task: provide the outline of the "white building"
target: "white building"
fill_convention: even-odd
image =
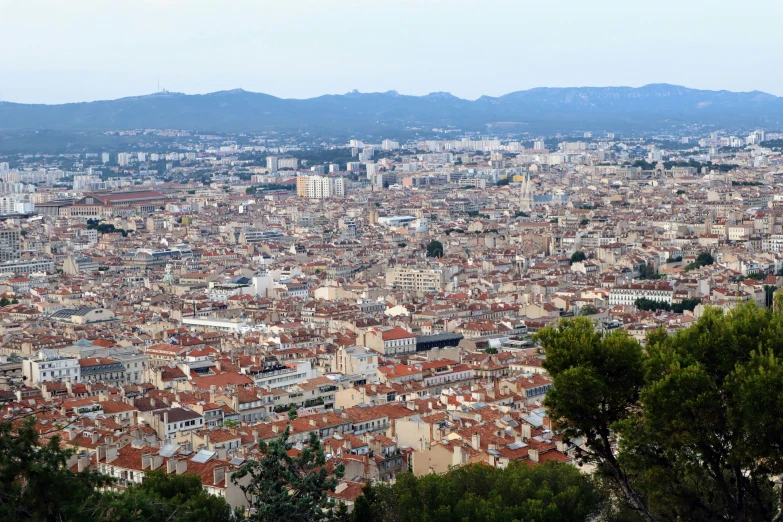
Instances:
[[[11,214],[25,214],[32,213],[36,206],[30,201],[25,200],[16,195],[7,195],[5,196],[0,196],[0,214],[4,215]]]
[[[306,175],[297,177],[297,192],[299,196],[306,197],[310,199],[323,199],[333,197],[345,198],[345,180],[342,178],[333,178],[315,175],[314,176]]]
[[[239,333],[248,327],[245,322],[226,319],[200,317],[202,318],[183,318],[181,323],[184,325],[204,329],[210,329],[222,331]]]
[[[27,384],[32,385],[37,385],[44,382],[69,380],[73,382],[79,382],[81,377],[80,372],[80,366],[76,357],[61,355],[52,350],[46,349],[42,349],[32,358],[24,361],[22,366],[23,374],[27,379]]]
[[[130,159],[131,157],[129,153],[119,153],[118,156],[118,164],[121,166],[126,166],[130,163]]]
[[[653,283],[647,284],[632,283],[624,285],[619,285],[611,289],[609,295],[609,306],[622,305],[627,305],[632,306],[639,299],[645,299],[672,304],[674,290],[668,283]]]
[[[317,371],[309,361],[287,361],[284,365],[250,375],[252,376],[256,387],[282,388],[318,377]]]

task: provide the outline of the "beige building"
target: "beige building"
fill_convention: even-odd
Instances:
[[[439,269],[425,269],[401,267],[391,267],[386,272],[386,282],[387,286],[408,291],[425,293],[442,291],[446,281],[446,276],[443,270]]]

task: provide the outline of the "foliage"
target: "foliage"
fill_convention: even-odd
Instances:
[[[99,514],[95,520],[110,522],[132,522],[142,520],[164,520],[174,522],[189,522],[197,520],[207,520],[211,522],[229,522],[241,518],[241,514],[233,512],[224,498],[208,494],[203,488],[200,477],[194,474],[170,475],[160,470],[145,473],[143,482],[130,485],[125,493],[110,492],[103,495],[99,505]]]
[[[46,441],[40,439],[35,427],[35,417],[29,417],[15,426],[10,421],[0,423],[0,520],[7,522],[26,521],[93,520],[93,506],[100,495],[95,488],[107,484],[110,480],[95,473],[87,471],[76,473],[68,469],[68,460],[73,454],[72,450],[62,450],[58,435]]]
[[[498,353],[498,349],[494,347],[488,347],[483,351],[487,354],[496,354]]]
[[[714,259],[712,255],[708,252],[704,252],[699,254],[694,262],[688,264],[684,269],[685,273],[686,272],[697,269],[703,266],[711,265],[714,263]]]
[[[660,310],[671,311],[672,307],[669,303],[663,301],[659,301],[645,298],[638,298],[634,303],[634,305],[637,309],[647,311],[656,311]]]
[[[656,271],[654,266],[646,263],[643,263],[640,270],[640,274],[639,279],[657,279],[659,275]]]
[[[505,186],[509,185],[510,181],[510,177],[506,177],[499,179],[496,184],[498,186]]]
[[[550,462],[533,468],[515,463],[504,469],[478,464],[462,466],[442,475],[432,474],[416,477],[409,473],[399,474],[394,485],[377,484],[364,486],[363,495],[357,498],[352,518],[356,522],[439,522],[540,521],[585,521],[598,512],[601,499],[592,482],[571,465]]]
[[[325,454],[316,433],[311,432],[309,442],[295,457],[288,454],[292,447],[288,440],[291,427],[287,427],[280,437],[269,443],[260,440],[258,446],[260,454],[258,460],[248,460],[240,470],[233,474],[231,480],[240,486],[255,512],[250,516],[249,520],[259,522],[276,522],[282,520],[294,522],[324,522],[338,520],[334,501],[326,494],[337,487],[337,479],[343,475],[342,465],[337,466],[332,475],[327,471]]]
[[[750,302],[726,312],[709,307],[694,325],[669,336],[662,328],[649,335],[644,352],[637,342],[620,331],[601,338],[585,318],[577,318],[540,331],[537,335],[547,357],[543,363],[555,383],[545,403],[557,427],[571,440],[583,440],[583,459],[596,464],[599,475],[616,495],[648,521],[698,520],[703,521],[767,521],[783,517],[771,480],[783,471],[783,417],[778,413],[783,410],[783,312],[760,309]]]
[[[121,228],[116,228],[114,224],[102,223],[96,219],[87,219],[87,228],[96,230],[102,234],[121,233],[123,237],[127,237],[128,233],[127,231]]]
[[[572,264],[577,262],[581,262],[586,261],[587,257],[585,253],[581,251],[576,251],[571,255],[570,259],[570,263]]]
[[[682,313],[686,310],[693,311],[697,305],[701,303],[701,299],[697,298],[691,299],[684,299],[679,303],[675,303],[671,305],[671,310],[676,313]]]
[[[444,252],[442,243],[436,240],[432,240],[427,247],[427,257],[435,257],[439,258],[443,256]]]
[[[516,211],[514,215],[515,218],[520,217],[530,217],[530,214],[527,213],[523,211]]]
[[[589,219],[585,218],[584,218],[580,221],[580,225],[583,226],[585,226],[589,224]]]
[[[580,308],[579,315],[584,316],[594,315],[598,313],[598,308],[592,305],[586,305]]]

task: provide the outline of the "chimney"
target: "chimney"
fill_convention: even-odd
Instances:
[[[107,446],[106,461],[107,464],[112,462],[117,459],[118,455],[118,450],[117,445]]]
[[[474,450],[479,451],[480,449],[480,436],[478,433],[474,433],[471,437],[471,445]]]
[[[78,430],[75,428],[73,428],[68,431],[68,436],[70,441],[74,440],[78,435]]]
[[[311,418],[309,421],[309,425],[314,427],[315,425],[316,427],[317,423],[315,419]]]
[[[163,462],[163,458],[161,455],[157,454],[155,455],[151,455],[150,468],[150,470],[155,470],[161,467],[161,466]]]
[[[280,429],[279,425],[273,425],[272,428],[273,433],[277,434],[280,433]]]
[[[173,458],[169,458],[167,462],[167,465],[166,470],[167,474],[171,474],[176,472],[178,460]]]
[[[558,452],[565,453],[566,451],[566,446],[562,439],[559,439],[555,441],[555,445]]]
[[[251,433],[253,437],[254,441],[257,441],[258,437],[258,433],[257,429],[253,429],[251,432]]]
[[[538,463],[539,461],[539,454],[538,450],[532,449],[528,449],[528,457],[530,461]]]
[[[522,424],[521,427],[521,435],[523,440],[529,440],[531,437],[531,426],[528,424]]]
[[[100,461],[105,459],[107,454],[107,446],[105,445],[101,445],[97,447],[97,459],[100,463]]]
[[[186,472],[188,467],[186,459],[180,459],[182,460],[178,460],[176,467],[176,473],[180,475],[185,473]]]
[[[150,468],[152,454],[142,454],[141,458],[142,466],[142,470],[145,470]]]
[[[91,442],[92,444],[96,444],[98,441],[100,437],[100,434],[98,433],[93,432],[92,434],[91,432]],[[108,439],[106,442],[109,443]]]
[[[216,485],[223,481],[225,477],[225,468],[223,467],[215,467],[213,470],[213,483]]]
[[[83,455],[78,458],[77,467],[78,472],[81,472],[89,468],[90,464],[90,457],[87,455]]]

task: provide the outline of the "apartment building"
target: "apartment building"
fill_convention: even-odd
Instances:
[[[386,283],[388,287],[396,288],[408,291],[421,292],[425,293],[442,291],[446,281],[446,276],[442,269],[426,268],[391,267],[386,272]]]

